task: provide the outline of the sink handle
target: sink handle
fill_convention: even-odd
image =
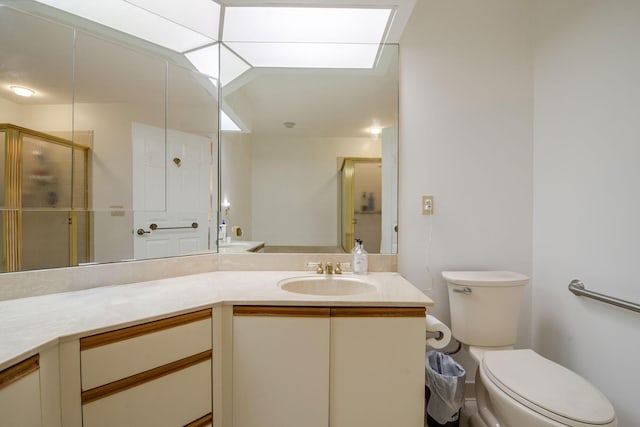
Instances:
[[[334,269],[334,273],[337,274],[342,274],[342,268],[340,262],[336,262]]]

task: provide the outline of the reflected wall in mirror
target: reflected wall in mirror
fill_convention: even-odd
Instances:
[[[2,155],[1,163],[2,249],[2,271],[16,271],[208,252],[216,250],[215,239],[208,238],[212,222],[216,224],[217,184],[218,92],[215,81],[195,69],[184,55],[35,2],[2,0],[0,4],[0,112]],[[18,96],[10,90],[13,85],[32,89],[32,97]]]
[[[265,244],[264,252],[350,252],[355,238],[363,239],[366,249],[371,253],[397,254],[398,45],[388,44],[380,47],[375,66],[369,69],[287,68],[251,67],[230,82],[223,82],[221,109],[240,129],[235,131],[221,129],[221,186],[222,216],[228,228],[241,227],[242,239]],[[344,167],[346,159],[359,159],[358,165],[371,164],[373,173],[363,170],[353,185]],[[223,76],[228,62],[221,56],[221,72]],[[367,203],[361,203],[364,192]],[[351,179],[355,170],[351,167]]]

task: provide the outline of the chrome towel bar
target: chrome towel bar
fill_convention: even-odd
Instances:
[[[640,313],[640,305],[638,304],[596,292],[588,290],[585,288],[583,283],[578,279],[573,279],[568,286],[569,291],[578,296],[584,296],[590,298],[616,306]]]

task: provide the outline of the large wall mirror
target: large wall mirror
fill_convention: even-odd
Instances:
[[[349,253],[356,239],[361,239],[369,253],[393,254],[397,250],[398,45],[374,46],[378,49],[373,67],[348,69],[343,68],[247,67],[240,75],[222,86],[221,109],[229,123],[221,129],[221,188],[222,216],[231,235],[228,239],[236,239],[239,229],[248,248],[255,247],[267,252],[328,252]],[[230,53],[221,57],[221,71],[238,68],[239,59]],[[242,242],[232,241],[227,245],[220,243],[220,251],[237,251]],[[245,50],[241,44],[229,43],[238,53]],[[261,49],[266,52],[271,46],[262,44]]]
[[[34,1],[26,0],[0,0],[0,134],[2,271],[17,271],[204,253],[250,251],[245,242],[262,242],[264,251],[345,251],[358,236],[372,253],[396,253],[397,182],[397,45],[379,46],[373,69],[342,69],[248,66],[238,47],[214,42],[207,46],[216,65],[204,70],[193,64],[200,60]],[[221,218],[227,223],[227,239],[218,240]],[[12,92],[17,86],[34,92],[27,98]],[[373,127],[381,128],[379,136],[365,133]]]
[[[221,130],[221,181],[222,217],[232,232],[240,227],[244,239],[264,248],[264,252],[350,252],[355,238],[362,239],[370,253],[396,253],[397,237],[397,189],[398,45],[384,45],[379,48],[374,68],[360,69],[250,67],[233,80],[223,85],[221,109],[231,122],[231,128]],[[232,241],[230,251],[239,245]],[[222,71],[227,56],[222,56]],[[222,242],[219,250],[226,250]]]

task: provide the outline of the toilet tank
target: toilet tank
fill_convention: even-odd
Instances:
[[[487,347],[494,347],[511,346],[515,343],[521,304],[524,288],[528,281],[528,277],[518,273],[506,271],[445,271],[441,274],[447,282],[451,319],[451,327],[452,335],[460,342],[469,345]]]

